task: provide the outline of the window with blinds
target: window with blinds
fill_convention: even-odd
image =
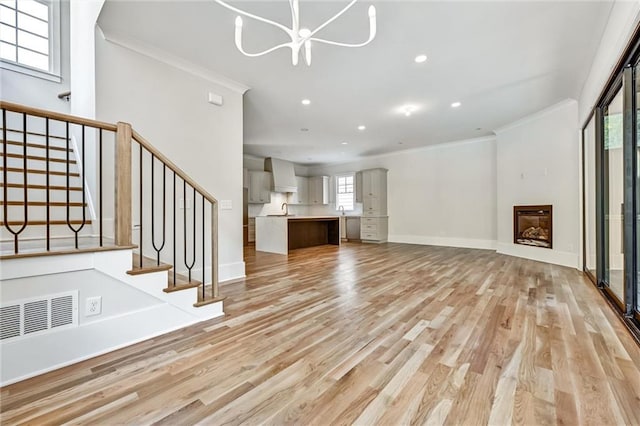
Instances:
[[[336,176],[336,209],[341,211],[341,205],[345,211],[350,211],[354,210],[354,181],[355,177],[354,174],[350,174],[346,175]]]

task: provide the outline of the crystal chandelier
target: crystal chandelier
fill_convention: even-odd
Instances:
[[[282,48],[290,48],[292,55],[292,63],[294,66],[298,64],[300,51],[303,45],[304,49],[305,61],[309,67],[311,64],[311,47],[313,42],[345,47],[361,47],[370,43],[374,38],[376,34],[376,10],[374,6],[370,6],[368,10],[369,20],[369,38],[365,42],[354,44],[339,42],[313,37],[320,31],[326,27],[342,15],[354,5],[359,0],[352,0],[339,12],[327,21],[313,30],[305,28],[300,28],[299,0],[289,0],[292,19],[292,27],[289,28],[281,24],[265,18],[257,16],[232,6],[221,0],[213,0],[217,3],[241,15],[269,24],[278,28],[285,32],[292,40],[257,53],[249,53],[244,50],[242,46],[242,34],[243,20],[239,15],[235,21],[235,43],[239,51],[245,55],[251,57],[255,57],[262,56]]]

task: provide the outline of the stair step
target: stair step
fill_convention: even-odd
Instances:
[[[27,173],[40,174],[47,174],[46,170],[34,169],[27,169]],[[18,168],[8,167],[6,172],[12,172],[23,173],[24,169]],[[67,174],[66,172],[58,171],[49,171],[49,175],[66,176]],[[71,177],[80,177],[79,173],[70,172],[69,175]],[[0,171],[4,171],[4,167],[0,167]]]
[[[21,189],[24,188],[24,184],[18,183],[12,183],[6,184],[0,182],[0,187],[7,186],[9,188],[17,188]],[[45,190],[47,189],[46,185],[40,185],[28,184],[26,189],[32,189]],[[49,188],[51,190],[59,190],[66,191],[68,187],[64,186],[60,186],[50,185]],[[71,191],[81,191],[84,189],[81,187],[69,187],[68,189]]]
[[[157,260],[145,256],[143,259],[142,266],[140,266],[140,255],[136,253],[133,254],[132,269],[126,272],[130,275],[137,275],[150,273],[162,271],[167,271],[171,269],[173,265],[166,264],[161,262],[158,266]]]
[[[29,226],[43,226],[47,225],[47,221],[42,221],[39,220],[35,221],[28,221],[27,224]],[[51,225],[67,225],[68,223],[66,220],[52,220],[48,222]],[[21,226],[25,221],[8,221],[9,226]],[[83,224],[83,220],[70,220],[68,224],[75,225],[79,225]],[[93,222],[89,219],[84,221],[84,225],[89,225]],[[4,221],[0,221],[0,225],[4,225]]]
[[[47,136],[43,133],[30,131],[25,132],[29,135],[45,137]],[[9,132],[23,134],[24,132],[23,130],[11,128],[6,128],[7,132]],[[66,140],[67,138],[62,136],[50,135],[49,134],[49,138],[57,139],[62,140]],[[0,127],[1,131],[2,127]]]
[[[41,144],[30,142],[29,141],[26,145],[31,148],[42,149],[47,149],[46,144]],[[53,146],[49,145],[49,150],[66,152],[66,151],[73,152],[72,148],[67,149],[66,147]],[[14,141],[8,140],[7,143],[8,145],[19,146],[23,146],[25,142]],[[2,142],[1,138],[0,142]]]
[[[199,294],[199,301],[193,304],[194,307],[200,307],[219,302],[223,301],[227,298],[225,297],[221,297],[211,298],[204,300],[200,300],[201,296],[200,292]]]
[[[58,158],[53,158],[51,157],[47,160],[51,162],[63,163],[76,164],[76,160],[70,160]],[[27,155],[26,158],[27,160],[40,161],[46,162],[47,158],[46,157],[31,155]],[[14,158],[23,159],[25,158],[24,154],[12,153],[5,153],[4,155],[9,158]]]
[[[190,282],[188,276],[176,273],[175,276],[175,283],[174,280],[174,273],[170,271],[168,281],[168,287],[162,290],[167,293],[169,293],[186,289],[198,287],[201,285],[201,282],[193,279]]]
[[[68,202],[70,203],[62,202],[49,202],[48,204],[53,207],[64,207],[68,205],[72,207],[86,207],[88,203],[76,202]],[[6,202],[4,201],[0,201],[0,206],[5,204],[9,206],[23,206],[25,202],[19,201],[10,201]],[[48,202],[40,201],[28,201],[27,204],[29,206],[46,206]]]
[[[76,249],[74,248],[53,248],[49,251],[38,251],[13,254],[6,254],[0,255],[0,260],[34,257],[49,256],[70,254],[85,253],[112,251],[132,249],[137,247],[133,245],[129,246],[117,246],[92,247],[84,247]]]

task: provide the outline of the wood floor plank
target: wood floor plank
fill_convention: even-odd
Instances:
[[[246,250],[247,278],[220,286],[227,316],[198,324],[0,389],[0,423],[5,424],[302,424],[306,425],[373,424],[539,424],[640,424],[640,349],[590,282],[576,270],[480,250],[396,244],[371,245],[350,243],[294,250],[287,257]]]

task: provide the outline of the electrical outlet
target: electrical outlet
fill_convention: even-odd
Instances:
[[[95,297],[89,297],[86,299],[85,316],[92,316],[101,314],[102,306],[101,296],[97,296]]]

